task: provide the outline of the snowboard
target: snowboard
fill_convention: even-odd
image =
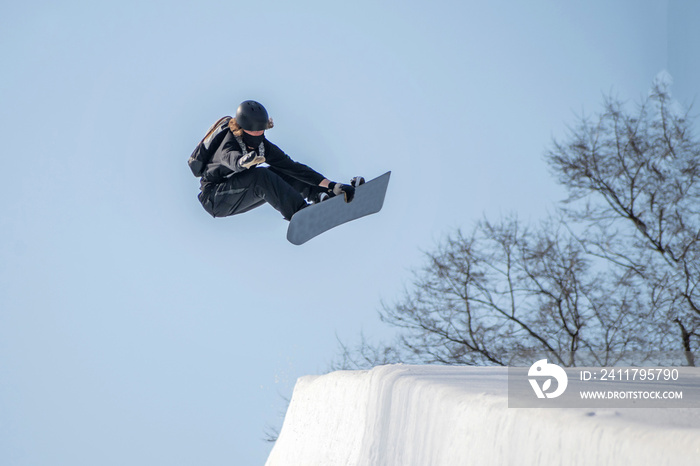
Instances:
[[[337,226],[362,217],[379,212],[382,208],[391,173],[390,171],[357,187],[352,202],[346,203],[343,196],[336,196],[317,204],[310,205],[294,214],[288,226],[287,237],[288,241],[296,245],[300,245],[317,236]]]

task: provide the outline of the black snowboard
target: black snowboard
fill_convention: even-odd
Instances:
[[[343,196],[336,196],[317,204],[312,205],[297,212],[291,219],[287,233],[287,238],[292,244],[300,245],[324,232],[344,223],[372,214],[379,212],[382,208],[391,172],[388,172],[357,187],[353,201],[349,203],[345,202]]]

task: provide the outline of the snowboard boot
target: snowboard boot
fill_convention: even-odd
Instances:
[[[365,183],[365,181],[364,177],[360,176],[356,176],[351,179],[350,184],[351,186],[356,188],[357,187]]]
[[[316,204],[324,201],[335,195],[324,191],[312,191],[307,198],[307,201],[311,204]],[[356,176],[351,179],[350,184],[353,187],[357,187],[365,183],[364,177],[360,176]]]
[[[317,204],[326,200],[330,197],[328,193],[323,191],[317,191],[319,192],[315,192],[311,193],[307,199],[310,204]]]

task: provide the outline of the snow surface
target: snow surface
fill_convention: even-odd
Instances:
[[[321,376],[302,377],[297,381],[279,438],[271,451],[266,465],[531,465],[700,465],[700,409],[642,408],[614,409],[508,409],[507,367],[471,367],[388,365],[365,371],[340,371]]]

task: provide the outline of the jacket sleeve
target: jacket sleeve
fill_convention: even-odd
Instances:
[[[235,173],[245,170],[238,165],[238,161],[242,155],[240,147],[232,133],[230,131],[226,136],[218,150],[220,159],[218,160],[220,164]]]
[[[312,185],[316,186],[326,177],[307,166],[293,160],[277,146],[267,141],[268,146],[266,149],[266,160],[268,164],[283,173],[294,178]]]
[[[228,132],[212,157],[211,161],[207,166],[206,171],[201,180],[205,182],[219,183],[234,174],[244,170],[237,163],[242,154],[240,148],[232,133]]]

